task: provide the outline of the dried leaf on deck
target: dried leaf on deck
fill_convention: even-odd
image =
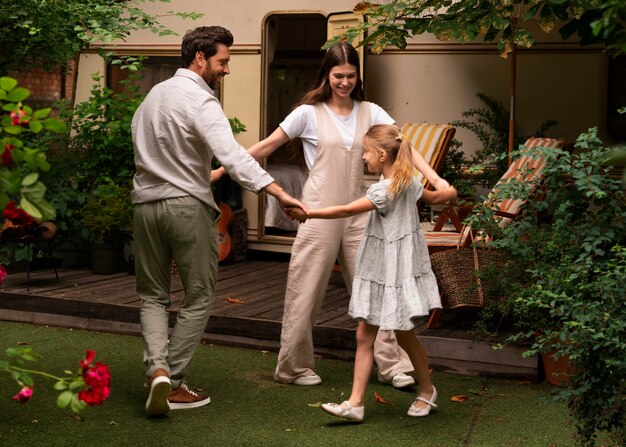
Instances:
[[[468,396],[466,395],[456,395],[451,397],[451,401],[454,402],[463,402],[468,399]]]
[[[238,298],[237,298],[229,297],[231,298],[226,298],[226,301],[230,303],[237,304],[244,304],[245,302],[245,301]]]
[[[389,402],[384,400],[382,396],[381,396],[376,392],[374,392],[374,396],[377,403],[386,404],[390,403]]]

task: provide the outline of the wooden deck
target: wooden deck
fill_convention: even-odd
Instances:
[[[58,283],[53,270],[32,271],[28,282],[25,273],[10,274],[4,281],[0,290],[0,320],[15,321],[127,334],[139,334],[139,302],[135,292],[135,277],[126,273],[110,275],[95,275],[88,269],[60,269]],[[220,267],[211,315],[203,340],[211,343],[278,351],[288,262],[284,259],[256,258]],[[440,328],[432,330],[426,329],[426,320],[416,328],[416,333],[428,351],[432,368],[467,374],[537,380],[539,375],[537,358],[522,358],[523,347],[510,346],[495,352],[488,343],[472,341],[467,335],[472,315],[467,313],[450,311],[443,314]],[[356,324],[347,314],[349,298],[341,274],[333,271],[322,309],[314,328],[315,353],[327,357],[350,359],[354,357]],[[179,276],[173,273],[171,293],[171,320],[172,325],[184,293]]]

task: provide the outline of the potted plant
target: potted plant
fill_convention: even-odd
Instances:
[[[126,268],[123,254],[124,244],[132,238],[129,229],[132,219],[132,205],[130,201],[130,185],[118,184],[110,180],[97,186],[92,193],[91,198],[83,208],[81,212],[83,224],[83,237],[92,243],[92,257],[91,261],[92,271],[99,274],[112,274],[122,271]]]
[[[626,357],[622,354],[626,341],[626,308],[623,301],[626,291],[626,210],[622,180],[605,163],[616,150],[604,148],[594,128],[578,137],[573,153],[559,149],[537,148],[545,160],[542,199],[531,195],[529,185],[521,182],[512,182],[498,192],[498,200],[506,198],[522,198],[528,200],[524,217],[503,228],[498,227],[490,207],[481,208],[470,218],[472,227],[489,231],[494,237],[490,246],[503,252],[507,263],[496,267],[505,282],[501,291],[505,300],[494,302],[484,313],[483,324],[497,316],[513,321],[515,332],[507,341],[528,340],[531,344],[527,354],[547,354],[554,359],[566,356],[570,361],[569,386],[558,389],[557,397],[567,400],[582,444],[593,445],[597,433],[607,431],[621,445],[626,444],[626,400],[624,396],[626,377]]]

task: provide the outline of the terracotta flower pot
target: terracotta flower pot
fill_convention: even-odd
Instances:
[[[574,371],[574,366],[569,361],[568,356],[561,356],[555,359],[554,356],[555,351],[550,351],[541,354],[545,376],[545,381],[555,386],[566,387],[571,385],[571,377]]]

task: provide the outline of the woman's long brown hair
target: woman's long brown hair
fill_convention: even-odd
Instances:
[[[360,62],[358,53],[352,45],[344,42],[340,42],[331,46],[327,51],[324,57],[313,87],[308,91],[294,107],[295,108],[302,104],[312,105],[329,100],[332,95],[332,91],[328,79],[329,72],[333,67],[345,64],[350,64],[356,66],[357,76],[356,84],[350,95],[354,100],[363,101],[365,97],[360,73]]]

